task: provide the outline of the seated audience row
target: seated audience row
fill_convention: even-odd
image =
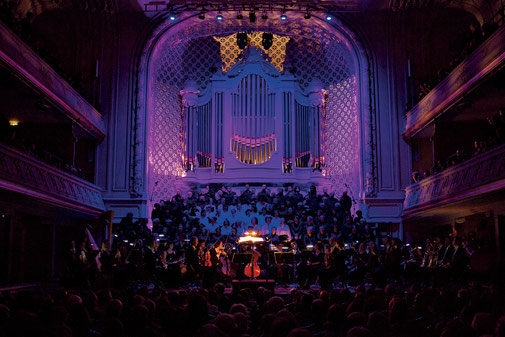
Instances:
[[[505,107],[502,107],[494,116],[487,119],[487,132],[486,130],[487,137],[484,139],[476,139],[473,144],[472,155],[468,156],[465,152],[459,149],[455,151],[456,152],[445,159],[440,159],[428,170],[423,171],[423,174],[415,170],[412,174],[412,182],[416,183],[425,178],[440,172],[447,168],[463,162],[471,157],[481,154],[497,146],[505,143]]]

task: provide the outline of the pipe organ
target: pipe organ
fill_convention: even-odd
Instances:
[[[319,81],[314,80],[307,92],[302,91],[295,77],[291,74],[281,73],[265,59],[258,48],[250,47],[244,51],[244,56],[228,72],[215,74],[205,90],[199,91],[194,82],[188,82],[180,93],[182,100],[182,128],[181,132],[182,150],[182,166],[186,172],[185,179],[199,181],[230,181],[243,182],[242,179],[264,181],[298,181],[323,176],[324,160],[324,140],[325,98],[326,92]]]
[[[231,142],[230,147],[236,158],[243,163],[252,164],[260,164],[267,161],[275,150],[275,131],[274,127],[275,115],[275,93],[269,93],[268,88],[267,81],[259,75],[255,74],[251,74],[241,78],[237,93],[232,93],[232,106],[231,110],[232,116],[232,125]]]

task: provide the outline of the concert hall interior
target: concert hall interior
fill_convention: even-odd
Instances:
[[[126,337],[219,336],[321,336],[348,337],[505,336],[505,0],[164,0],[0,0],[0,336]]]

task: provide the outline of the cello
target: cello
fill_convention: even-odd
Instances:
[[[224,277],[228,279],[234,278],[236,276],[235,273],[231,267],[231,262],[229,258],[230,252],[229,254],[230,249],[228,248],[229,249],[225,249],[224,255],[225,256],[220,258],[222,266],[221,271]]]
[[[258,260],[261,255],[260,253],[256,251],[254,245],[253,247],[251,259],[251,262],[247,264],[245,268],[244,269],[244,275],[250,278],[255,278],[259,276],[261,272],[260,268],[257,263]]]

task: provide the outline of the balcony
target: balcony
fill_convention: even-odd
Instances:
[[[98,140],[103,140],[105,133],[105,124],[101,114],[78,93],[59,75],[28,46],[14,33],[0,21],[0,63],[4,63],[7,68],[21,80],[45,97],[57,107],[68,117],[91,135]]]
[[[43,200],[59,206],[91,214],[99,214],[105,210],[100,188],[84,180],[37,160],[34,158],[10,147],[0,144],[0,188],[19,193]]]
[[[503,189],[505,189],[505,144],[504,144],[436,174],[406,188],[406,197],[404,203],[404,218],[424,210],[457,202],[480,196]]]
[[[505,25],[502,25],[498,30],[485,41],[453,70],[447,77],[434,88],[415,106],[407,113],[407,122],[405,130],[403,134],[404,138],[409,139],[413,137],[447,111],[466,95],[474,89],[478,87],[481,82],[498,70],[505,64]]]

